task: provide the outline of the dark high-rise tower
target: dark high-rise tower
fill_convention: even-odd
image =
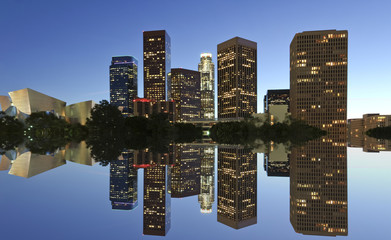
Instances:
[[[218,54],[217,58],[218,60],[218,118],[236,118],[247,117],[257,112],[257,43],[239,37],[235,37],[225,42],[218,44],[217,48]]]
[[[172,68],[170,75],[170,80],[169,80],[171,87],[169,95],[170,95],[170,100],[174,100],[176,104],[177,118],[178,121],[187,121],[196,119],[200,119],[201,115],[201,105],[200,82],[200,72],[179,68]]]
[[[135,99],[137,95],[137,79],[138,63],[137,59],[131,56],[121,56],[119,57],[113,57],[110,67],[110,103],[118,107],[122,114],[127,116],[133,113],[133,99]]]
[[[215,94],[214,89],[215,79],[214,72],[215,74],[214,64],[212,61],[212,53],[202,53],[201,56],[200,62],[198,65],[198,70],[201,75],[201,108],[202,118],[207,119],[215,119],[215,106],[214,102]]]
[[[169,87],[167,84],[167,78],[171,68],[171,42],[169,36],[165,30],[158,31],[147,31],[143,32],[143,43],[144,77],[144,97],[148,99],[152,99],[158,101],[167,100],[167,92]]]
[[[327,31],[314,31],[297,33],[293,39],[290,46],[290,93],[291,97],[290,110],[293,118],[303,120],[309,124],[325,130],[335,138],[338,135],[346,141],[347,111],[347,79],[348,57],[348,31],[325,30]]]

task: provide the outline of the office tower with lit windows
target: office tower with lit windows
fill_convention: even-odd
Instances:
[[[217,221],[233,228],[238,229],[252,225],[257,223],[257,155],[251,151],[251,149],[236,146],[228,147],[218,147],[218,198]]]
[[[110,200],[112,204],[112,209],[130,210],[135,208],[138,204],[137,191],[137,170],[132,166],[133,162],[133,152],[127,151],[122,153],[122,154],[117,160],[110,162]]]
[[[169,84],[171,87],[169,95],[171,100],[172,100],[176,103],[177,117],[177,121],[188,121],[202,118],[201,117],[201,104],[200,81],[200,72],[186,69],[178,68],[171,69]]]
[[[313,31],[298,33],[294,36],[290,46],[290,91],[291,99],[290,110],[293,118],[306,121],[310,125],[318,127],[326,131],[334,137],[339,137],[339,141],[346,141],[347,111],[347,80],[348,58],[348,31],[326,30],[324,31]]]
[[[310,125],[326,130],[328,134],[320,139],[314,140],[301,147],[293,148],[291,152],[290,165],[290,221],[296,232],[305,234],[318,235],[347,235],[347,158],[346,154],[347,126],[346,114],[347,110],[347,59],[348,35],[347,31],[326,30],[297,33],[291,43],[290,50],[290,93],[291,97],[290,110],[293,118],[306,121]]]
[[[201,207],[201,213],[207,214],[212,212],[212,206],[214,202],[214,198],[215,194],[214,195],[215,183],[214,179],[215,173],[214,175],[215,167],[214,168],[215,160],[215,147],[203,147],[203,153],[201,156],[201,168],[200,189],[200,193],[198,196],[198,201]]]
[[[133,99],[135,99],[137,95],[137,81],[138,63],[137,59],[131,56],[121,56],[117,57],[113,57],[110,67],[110,103],[117,107],[121,111],[124,116],[128,116],[133,113]]]
[[[144,77],[144,97],[148,99],[159,101],[167,100],[167,92],[169,87],[167,84],[168,74],[171,68],[171,41],[169,36],[165,30],[158,31],[143,31],[143,43]]]
[[[171,168],[171,198],[180,198],[197,195],[200,193],[200,185],[201,163],[202,146],[186,144],[176,144],[176,160],[174,164]]]
[[[168,191],[170,188],[169,184],[170,182],[167,177],[167,174],[169,166],[163,165],[155,165],[144,169],[144,196],[143,219],[143,234],[148,235],[152,235],[165,236],[169,230],[171,225],[171,195]]]
[[[218,118],[241,118],[251,116],[252,114],[257,112],[257,43],[252,41],[237,37],[236,37],[222,43],[218,44],[217,48],[218,74]]]
[[[201,84],[201,108],[202,118],[207,119],[215,119],[215,107],[214,100],[215,94],[214,87],[215,79],[214,75],[215,71],[214,64],[212,61],[212,53],[202,53],[201,56],[200,62],[198,65],[198,71],[200,72]]]

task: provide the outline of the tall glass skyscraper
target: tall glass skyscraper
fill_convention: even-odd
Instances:
[[[215,115],[214,92],[214,84],[215,80],[214,73],[214,64],[212,61],[212,53],[202,53],[201,56],[200,62],[198,65],[198,71],[200,72],[201,82],[201,109],[202,117],[206,119],[214,119]]]
[[[122,113],[123,115],[128,116],[133,113],[133,101],[137,95],[137,79],[138,63],[137,59],[131,56],[121,56],[117,57],[113,57],[110,67],[110,103],[118,107],[118,108]]]
[[[217,45],[218,74],[218,118],[241,118],[248,117],[257,112],[257,43],[252,41],[237,37],[236,37],[219,44]]]
[[[177,116],[176,116],[178,121],[188,121],[202,118],[201,117],[201,105],[200,82],[200,74],[198,71],[194,71],[186,69],[178,68],[171,69],[171,73],[169,82],[171,87],[170,96],[170,100],[174,100],[176,104]]]
[[[162,101],[167,100],[167,92],[169,88],[167,84],[167,78],[171,68],[171,42],[169,36],[165,30],[161,30],[157,31],[147,31],[143,32],[143,43],[144,77],[144,98],[150,99],[158,101]]]

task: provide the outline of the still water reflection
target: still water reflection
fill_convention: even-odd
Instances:
[[[38,179],[33,182],[40,188],[47,186],[48,181],[54,183],[65,177],[78,179],[81,183],[89,177],[99,184],[104,177],[109,184],[82,188],[75,186],[73,192],[68,189],[67,194],[91,195],[91,199],[81,201],[104,203],[105,207],[95,208],[90,220],[95,223],[101,221],[116,222],[116,218],[124,219],[124,212],[128,222],[117,223],[119,229],[109,228],[106,232],[108,236],[125,235],[121,230],[127,229],[127,239],[145,238],[151,235],[166,236],[167,239],[205,239],[223,237],[227,239],[237,239],[241,231],[247,239],[259,239],[268,228],[273,229],[274,234],[265,239],[272,239],[315,238],[319,236],[348,236],[348,199],[347,144],[325,138],[312,141],[303,146],[288,148],[282,144],[269,143],[258,149],[249,149],[242,146],[218,145],[207,143],[181,144],[171,144],[168,151],[164,153],[155,153],[148,150],[124,150],[119,158],[112,161],[108,167],[99,166],[91,157],[90,151],[84,142],[68,145],[63,149],[44,155],[32,154],[28,149],[21,147],[1,155],[0,170],[1,187],[13,197],[0,197],[0,205],[18,209],[16,202],[29,203],[29,211],[36,214],[45,209],[38,209],[38,198],[29,197],[29,193],[13,193],[12,189],[26,189],[22,186],[31,180],[20,181],[8,174],[24,178]],[[55,204],[59,206],[66,204],[67,199],[59,198],[56,203],[49,202],[52,197],[45,198],[45,192],[39,200],[52,209],[50,218],[77,218],[77,214],[67,216],[65,211],[61,217],[50,205]],[[272,181],[282,183],[289,181],[289,188],[279,185],[269,185],[260,190],[259,183]],[[270,204],[272,201],[289,203],[289,212]],[[59,176],[49,173],[65,166],[70,162],[75,163]],[[91,168],[104,174],[94,175],[84,172],[76,171],[82,164],[84,169]],[[2,226],[12,229],[13,223],[7,221],[7,217],[12,217],[6,214],[1,217]],[[289,217],[291,228],[280,226],[272,218],[277,218],[282,222]],[[109,239],[97,231],[88,233],[90,238]],[[105,192],[106,199],[97,199],[92,197],[96,191]],[[37,219],[44,222],[49,229],[56,223],[41,218],[37,214]],[[273,215],[260,217],[260,209]],[[262,192],[267,190],[273,194],[265,196]],[[17,201],[13,198],[25,197],[25,201],[21,200]],[[59,186],[56,191],[66,191]],[[78,232],[83,232],[83,227],[79,226]],[[198,216],[194,212],[194,208],[198,208]],[[79,234],[74,239],[82,238]],[[22,218],[25,214],[18,213]]]

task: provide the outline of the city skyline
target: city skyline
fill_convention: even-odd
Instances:
[[[94,13],[88,10],[88,4],[80,4],[78,10],[74,10],[74,20],[63,10],[72,7],[72,2],[43,5],[39,3],[34,4],[9,2],[1,2],[2,20],[14,15],[17,20],[3,28],[6,37],[2,49],[3,54],[0,58],[0,78],[2,82],[1,96],[12,90],[29,87],[72,103],[90,99],[98,102],[103,99],[108,99],[109,94],[107,81],[108,77],[107,66],[112,56],[125,55],[134,55],[141,63],[142,55],[142,31],[161,29],[166,29],[172,40],[172,66],[195,69],[199,61],[198,55],[203,52],[210,52],[215,56],[218,43],[235,36],[239,36],[256,41],[259,45],[258,68],[260,73],[258,77],[258,103],[268,89],[283,89],[289,87],[289,44],[295,33],[321,29],[348,29],[350,41],[349,47],[348,92],[349,118],[358,117],[367,112],[385,112],[380,110],[391,103],[385,89],[389,87],[390,70],[385,66],[391,54],[386,40],[391,31],[380,26],[389,19],[386,9],[391,4],[384,0],[381,4],[359,3],[352,6],[349,1],[342,3],[338,2],[339,9],[333,12],[334,18],[327,18],[327,12],[331,11],[333,4],[324,7],[324,12],[315,11],[316,7],[305,3],[287,3],[286,8],[277,3],[251,3],[253,8],[237,22],[220,24],[214,23],[207,29],[202,28],[203,34],[192,18],[197,19],[201,3],[192,5],[185,14],[171,9],[175,3],[171,3],[151,8],[152,13],[156,15],[150,19],[141,20],[139,11],[158,3],[138,3],[133,6],[135,17],[139,23],[119,32],[119,26],[107,27],[116,21],[131,22],[120,15],[114,20],[110,14],[104,14],[103,9],[108,9],[120,13],[131,5],[126,5],[120,9],[116,6],[107,4],[96,4]],[[30,63],[25,67],[26,71],[18,71],[16,63],[26,58]],[[259,23],[265,22],[270,23],[257,27],[243,25],[248,21]],[[223,9],[229,12],[233,11],[233,2],[228,1]],[[184,23],[194,30],[187,34],[181,34],[184,30]],[[142,83],[143,73],[139,71],[139,93],[143,88]],[[374,18],[369,18],[365,20],[361,17],[365,10],[366,15],[376,14]],[[371,79],[375,84],[362,88],[367,79]],[[187,16],[183,22],[177,23],[178,16]],[[56,12],[56,22],[48,21]],[[90,12],[90,20],[80,19]],[[210,7],[214,10],[218,4],[213,2]],[[359,59],[377,59],[377,61],[363,61]],[[299,8],[304,14],[294,14]],[[315,21],[303,21],[304,18],[311,18]],[[113,38],[112,30],[120,37]],[[243,10],[245,4],[236,7]],[[345,11],[351,7],[357,11]],[[46,66],[44,71],[37,65]],[[51,27],[59,24],[59,29]],[[157,9],[165,9],[161,13]],[[139,70],[144,66],[140,63]],[[168,16],[163,18],[163,12]],[[29,19],[26,25],[25,17]],[[15,27],[21,30],[15,32]],[[99,37],[103,32],[105,37]],[[72,34],[78,36],[73,39]],[[261,112],[260,105],[257,112]]]

